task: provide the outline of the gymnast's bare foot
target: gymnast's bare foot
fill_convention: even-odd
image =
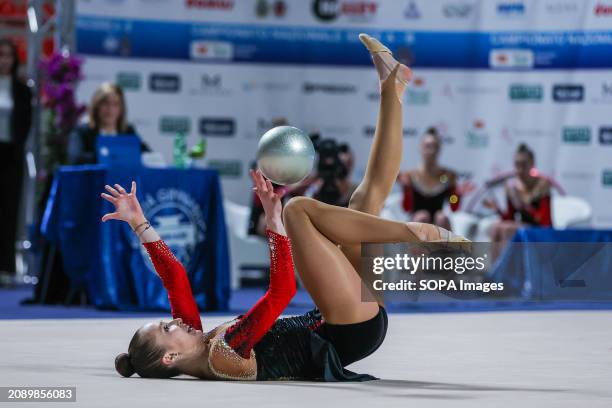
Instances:
[[[370,53],[374,64],[378,73],[381,86],[381,90],[385,85],[385,83],[394,79],[396,90],[398,97],[401,101],[404,90],[412,76],[412,71],[404,65],[399,63],[393,56],[390,50],[375,38],[363,33],[359,35],[359,40],[363,43]]]

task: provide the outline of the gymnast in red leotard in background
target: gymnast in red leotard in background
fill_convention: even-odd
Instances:
[[[362,381],[376,378],[346,370],[346,366],[371,354],[383,343],[387,329],[387,316],[382,302],[362,302],[362,283],[359,272],[361,242],[416,242],[438,240],[464,241],[446,230],[429,224],[394,222],[377,217],[398,175],[402,152],[402,96],[412,71],[396,61],[389,50],[372,37],[363,34],[359,37],[371,54],[381,82],[381,97],[378,123],[364,178],[352,195],[348,208],[337,207],[303,197],[292,198],[283,210],[280,197],[260,172],[251,172],[257,194],[264,208],[270,254],[270,286],[265,295],[244,315],[204,332],[185,270],[146,219],[138,202],[135,182],[128,194],[120,185],[108,186],[102,196],[115,206],[115,211],[104,216],[103,221],[114,219],[128,222],[145,247],[168,293],[174,320],[149,323],[138,329],[130,342],[128,352],[119,354],[115,360],[115,367],[121,375],[128,377],[136,372],[142,377],[167,378],[184,374],[206,379],[259,380],[282,379],[311,379],[331,381]],[[278,318],[295,294],[294,260],[303,283],[317,307],[302,316]]]
[[[501,219],[491,227],[490,233],[492,242],[492,256],[495,260],[507,244],[513,237],[518,229],[529,226],[552,227],[551,194],[551,180],[540,173],[535,169],[535,153],[525,144],[521,142],[514,155],[514,165],[515,175],[505,182],[504,187],[506,198],[506,207],[503,211],[493,198],[488,198],[483,201],[485,206],[496,211]]]

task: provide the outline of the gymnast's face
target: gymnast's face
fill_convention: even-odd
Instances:
[[[421,147],[421,153],[422,157],[425,162],[433,162],[437,161],[437,159],[440,149],[439,141],[436,137],[430,134],[426,134],[422,140]]]
[[[203,335],[202,331],[194,329],[182,322],[181,318],[168,321],[162,321],[150,323],[140,328],[144,335],[151,336],[156,345],[167,351],[182,353],[187,353],[201,348],[203,344]]]
[[[533,161],[528,154],[522,153],[516,153],[514,159],[514,166],[517,176],[522,180],[528,179],[534,164]]]

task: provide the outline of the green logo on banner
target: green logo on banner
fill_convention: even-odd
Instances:
[[[136,72],[118,72],[116,79],[117,84],[124,90],[136,91],[141,88],[141,77],[140,73]]]
[[[466,133],[466,143],[468,147],[473,148],[484,148],[488,146],[489,142],[489,138],[488,134],[471,130]]]
[[[602,185],[604,186],[608,186],[612,187],[612,170],[604,170],[602,174]]]
[[[510,86],[509,91],[509,96],[510,100],[515,101],[527,101],[538,102],[542,100],[544,92],[542,85],[522,85],[516,84]]]
[[[563,128],[562,133],[562,138],[563,142],[571,144],[589,144],[591,140],[591,128],[583,126],[581,127],[567,127]]]
[[[191,126],[191,122],[189,117],[183,116],[164,116],[160,118],[159,125],[159,131],[162,133],[170,133],[174,134],[179,133],[189,133]]]
[[[408,104],[415,105],[426,105],[430,103],[430,92],[423,90],[414,90],[408,89],[406,95],[406,100]]]
[[[227,177],[238,178],[242,176],[242,162],[239,160],[230,160],[216,159],[212,159],[208,161],[208,167],[217,170],[221,176]]]

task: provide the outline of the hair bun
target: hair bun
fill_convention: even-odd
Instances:
[[[115,359],[115,367],[117,372],[121,375],[125,377],[130,377],[135,373],[135,369],[131,363],[128,353],[122,353],[117,355]]]

